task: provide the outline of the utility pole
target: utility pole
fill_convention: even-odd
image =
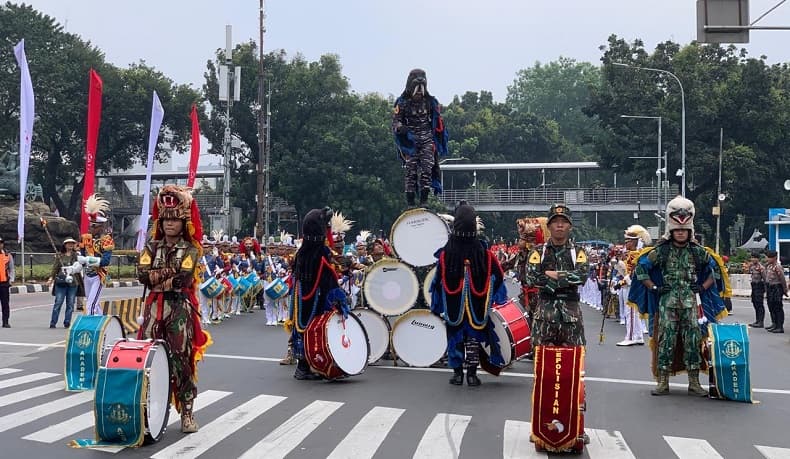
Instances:
[[[255,237],[261,237],[265,239],[268,235],[268,153],[268,134],[267,130],[268,122],[265,88],[264,65],[264,37],[265,27],[264,23],[265,15],[264,0],[260,0],[259,13],[259,51],[258,84],[258,153],[256,168],[256,214]]]
[[[718,178],[717,205],[713,208],[713,213],[716,217],[716,233],[715,250],[718,255],[720,252],[720,248],[719,244],[720,240],[720,230],[721,208],[722,204],[726,197],[722,192],[721,185],[722,164],[723,156],[723,128],[720,128],[720,150],[719,155]]]
[[[231,109],[234,101],[240,101],[241,66],[232,67],[232,25],[226,25],[226,38],[225,65],[220,65],[219,72],[219,101],[226,101],[225,127],[223,143],[224,161],[223,207],[222,212],[224,216],[224,224],[226,233],[230,234],[233,230],[230,217],[231,212],[230,197],[231,165],[232,161],[231,122]]]

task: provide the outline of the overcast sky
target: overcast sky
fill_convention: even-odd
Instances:
[[[651,52],[656,43],[669,39],[684,44],[696,38],[696,0],[334,0],[267,0],[265,50],[283,49],[290,55],[300,53],[313,62],[325,53],[339,54],[344,73],[356,93],[376,92],[385,95],[401,93],[409,69],[419,66],[427,71],[430,91],[444,104],[465,91],[491,90],[496,100],[502,101],[518,70],[532,66],[536,61],[547,62],[563,56],[598,64],[602,53],[599,48],[612,33],[630,41],[640,37]],[[258,39],[258,0],[34,0],[25,2],[56,19],[69,30],[103,50],[109,62],[122,67],[142,59],[177,82],[202,87],[205,64],[225,42],[225,24],[233,25],[233,43]],[[748,49],[753,56],[766,55],[771,63],[790,61],[790,31],[752,31]],[[790,4],[784,5],[761,21],[760,25],[790,25]],[[781,0],[750,0],[752,21]],[[28,56],[36,51],[28,48]]]

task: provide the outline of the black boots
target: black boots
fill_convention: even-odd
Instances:
[[[475,366],[473,367],[469,367],[467,370],[467,385],[471,387],[482,385],[480,380],[477,376],[476,373],[477,367]]]
[[[754,321],[756,322],[747,325],[750,327],[753,328],[763,328],[764,326],[763,322]]]
[[[297,366],[294,374],[294,378],[298,380],[315,380],[320,379],[320,376],[312,372],[309,365],[306,360],[307,359],[302,358],[297,360]]]
[[[454,373],[453,377],[449,380],[449,383],[453,385],[462,385],[463,383],[463,369],[464,368],[461,367],[457,368],[453,368]]]
[[[422,188],[420,194],[420,205],[423,206],[427,203],[430,192],[430,188]]]

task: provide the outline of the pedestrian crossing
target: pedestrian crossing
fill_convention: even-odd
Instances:
[[[232,392],[210,389],[199,392],[195,405],[195,413],[204,411],[212,415],[197,416],[202,422],[199,434],[181,435],[178,431],[180,417],[171,407],[168,426],[171,431],[161,443],[144,447],[144,455],[153,459],[179,459],[222,456],[222,450],[232,444],[234,453],[226,455],[245,459],[260,458],[283,458],[297,452],[313,434],[331,426],[341,434],[321,451],[313,451],[316,457],[327,457],[331,459],[363,459],[381,455],[384,442],[407,421],[406,410],[398,407],[374,406],[351,422],[333,420],[347,404],[339,401],[315,400],[304,402],[283,396],[260,394],[242,400]],[[0,433],[19,437],[30,445],[64,445],[75,438],[92,438],[95,420],[92,409],[93,392],[66,393],[63,389],[62,375],[0,367]],[[435,413],[424,418],[427,425],[410,446],[404,444],[401,457],[428,458],[464,458],[464,446],[475,442],[469,431],[475,416],[450,413]],[[530,440],[531,424],[522,420],[504,420],[501,432],[501,453],[490,456],[508,459],[529,459],[552,457],[547,452],[536,452]],[[620,431],[588,428],[586,432],[590,439],[583,456],[593,459],[634,459],[638,457]],[[659,439],[679,459],[720,459],[726,456],[706,439],[664,436]],[[790,448],[753,444],[753,456],[768,459],[790,458]],[[279,424],[272,423],[261,436],[246,436],[247,443],[239,445],[239,433],[268,419],[267,412],[277,421],[286,413]],[[117,454],[124,447],[106,447],[96,449],[107,454]],[[30,455],[46,456],[32,448]],[[48,419],[54,419],[52,424],[44,426]],[[62,416],[76,413],[66,420]]]

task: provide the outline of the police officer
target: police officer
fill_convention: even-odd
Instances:
[[[748,272],[751,279],[751,300],[755,310],[756,318],[754,323],[749,324],[750,327],[759,328],[763,328],[765,312],[764,304],[765,290],[765,268],[760,262],[758,253],[752,253],[750,257],[750,263],[748,267]]]
[[[765,270],[766,282],[766,291],[767,303],[772,322],[772,325],[765,330],[774,333],[784,333],[783,326],[784,320],[784,316],[782,299],[783,295],[787,295],[788,289],[782,266],[777,262],[778,254],[776,250],[770,250],[766,253],[767,259]]]

